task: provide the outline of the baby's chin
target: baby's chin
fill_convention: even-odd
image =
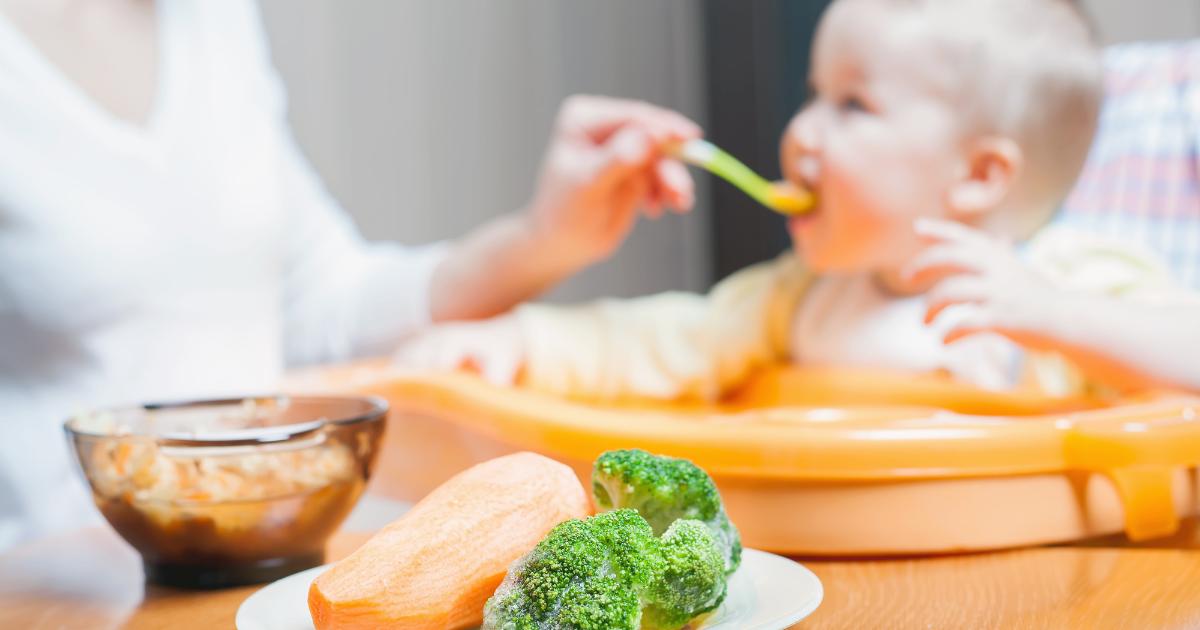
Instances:
[[[789,218],[788,229],[792,239],[794,253],[809,271],[820,274],[848,274],[866,271],[870,263],[862,254],[862,248],[860,244],[831,228],[822,215],[815,212],[806,215]]]
[[[873,273],[879,268],[874,262],[852,254],[845,249],[839,249],[825,245],[806,247],[795,241],[793,247],[794,254],[800,259],[807,270],[820,275],[845,275],[863,273]]]

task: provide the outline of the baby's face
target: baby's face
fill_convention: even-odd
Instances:
[[[914,219],[921,217],[947,218],[946,194],[957,173],[964,168],[962,116],[954,107],[946,81],[947,68],[938,66],[928,30],[913,16],[871,0],[843,0],[830,7],[819,28],[813,50],[812,79],[815,97],[791,122],[781,142],[782,171],[787,179],[816,193],[818,204],[814,213],[789,220],[789,230],[800,255],[814,271],[828,273],[896,270],[921,248],[913,229]]]

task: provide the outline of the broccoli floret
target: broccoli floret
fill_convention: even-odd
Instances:
[[[691,618],[715,608],[724,597],[726,587],[722,557],[705,525],[694,521],[682,521],[659,540],[648,524],[635,510],[617,510],[582,520],[566,521],[555,528],[529,554],[515,562],[484,610],[483,630],[616,630],[644,628],[658,630],[673,630],[684,626]]]
[[[618,510],[583,520],[571,520],[558,525],[529,553],[513,565],[494,595],[485,606],[484,629],[527,630],[550,628],[606,629],[639,628],[642,607],[641,594],[662,571],[663,560],[659,545],[649,525],[634,510]]]
[[[680,628],[697,616],[715,610],[725,598],[727,586],[725,570],[725,559],[707,527],[702,522],[693,520],[676,520],[661,537],[663,564],[661,577],[653,583],[649,596],[650,604],[643,610],[642,629],[647,630]]]
[[[598,509],[605,510],[624,508],[636,509],[650,524],[656,535],[662,535],[677,519],[696,519],[707,525],[714,539],[723,552],[726,574],[731,575],[740,564],[742,548],[739,533],[727,516],[716,485],[705,471],[687,460],[653,455],[641,449],[606,451],[594,464],[592,476],[593,493]]]

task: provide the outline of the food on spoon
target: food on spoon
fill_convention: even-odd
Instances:
[[[514,563],[495,595],[486,603],[483,630],[543,630],[558,629],[665,630],[681,628],[697,616],[714,610],[724,599],[727,586],[722,552],[703,523],[692,520],[677,520],[657,539],[649,524],[633,509],[620,509],[583,520],[571,520],[556,527],[532,551]]]
[[[597,508],[602,511],[624,508],[635,508],[648,522],[656,535],[662,535],[677,519],[694,519],[702,522],[707,526],[725,558],[725,573],[730,576],[740,564],[742,547],[739,533],[726,514],[720,495],[713,480],[704,470],[687,460],[654,455],[642,450],[632,449],[605,452],[594,464],[592,478],[593,495]]]
[[[559,523],[590,514],[589,498],[569,467],[537,454],[519,453],[481,463],[451,478],[406,513],[314,581],[308,594],[309,608],[317,630],[471,628],[482,621],[484,603],[504,578],[507,567],[531,549]]]

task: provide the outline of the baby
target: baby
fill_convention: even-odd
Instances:
[[[775,362],[948,372],[961,380],[991,388],[1034,386],[1054,394],[1082,393],[1107,377],[1126,377],[1103,360],[1106,331],[1079,338],[1077,321],[1103,317],[1106,301],[1171,293],[1165,274],[1151,257],[1121,245],[1044,227],[1078,175],[1093,136],[1101,99],[1100,57],[1084,17],[1069,0],[836,0],[823,17],[813,46],[813,100],[792,120],[781,141],[782,170],[787,180],[817,193],[816,211],[787,223],[796,251],[727,277],[706,296],[676,293],[565,308],[528,305],[495,320],[442,327],[400,349],[401,361],[428,366],[476,368],[494,382],[523,384],[554,393],[595,397],[716,398],[738,385],[757,367]]]

